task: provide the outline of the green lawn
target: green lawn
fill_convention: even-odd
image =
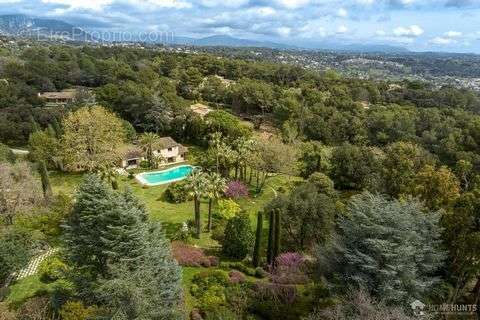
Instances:
[[[163,194],[167,187],[166,185],[151,187],[142,187],[135,179],[131,179],[127,177],[121,177],[119,183],[121,188],[129,187],[146,205],[151,218],[161,222],[164,226],[169,237],[180,227],[183,222],[193,218],[193,201],[180,204],[172,204],[164,200]],[[252,223],[252,228],[255,229],[257,212],[263,209],[265,205],[275,197],[279,192],[279,188],[300,180],[300,178],[278,175],[268,179],[264,188],[260,194],[243,199],[238,201],[242,209],[250,215]],[[56,194],[61,192],[72,195],[82,179],[82,175],[78,174],[60,173],[56,172],[50,174],[50,178],[53,190]],[[16,301],[30,294],[37,289],[41,289],[42,285],[37,276],[30,279],[26,279],[12,287],[12,292],[9,297],[9,301]],[[195,299],[190,295],[189,291],[193,275],[206,269],[204,268],[182,267],[183,277],[183,282],[186,312],[190,312],[195,304]],[[210,238],[209,234],[203,233],[200,240],[194,240],[195,244],[206,249],[218,249],[218,243]],[[208,205],[206,201],[203,201],[201,207],[203,222],[204,227],[206,224]],[[251,188],[252,195],[254,190]],[[266,241],[265,235],[263,240]]]
[[[48,289],[48,285],[40,281],[40,276],[37,274],[19,280],[10,286],[9,289],[10,291],[6,299],[7,303],[15,308],[19,306],[28,299],[32,297],[39,291]]]
[[[145,204],[152,219],[160,221],[164,226],[168,235],[171,236],[180,227],[182,223],[193,218],[193,202],[189,201],[185,203],[177,204],[173,204],[166,201],[163,195],[168,185],[163,185],[152,187],[142,187],[135,179],[131,179],[127,177],[121,177],[119,182],[120,188],[129,187]],[[256,222],[256,212],[262,210],[265,205],[274,198],[278,188],[299,179],[298,178],[279,175],[268,179],[263,191],[255,197],[251,197],[244,199],[238,201],[242,209],[250,215],[253,227]],[[51,172],[50,177],[52,187],[55,193],[62,192],[68,194],[73,195],[82,178],[82,174],[74,173],[67,173]],[[196,240],[196,244],[202,247],[209,248],[217,246],[216,242],[210,239],[209,235],[204,233],[200,240]],[[205,227],[207,217],[208,203],[204,199],[201,206],[203,224]]]

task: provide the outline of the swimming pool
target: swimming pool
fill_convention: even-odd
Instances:
[[[183,165],[160,171],[151,172],[147,172],[141,173],[136,175],[136,179],[141,183],[145,185],[152,186],[160,185],[182,180],[186,178],[192,171],[194,167],[190,165]]]

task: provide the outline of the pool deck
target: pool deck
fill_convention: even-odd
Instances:
[[[172,179],[167,181],[163,181],[154,183],[149,182],[145,179],[144,175],[150,174],[162,173],[174,170],[181,167],[190,167],[194,168],[196,167],[188,164],[180,164],[182,165],[175,166],[167,169],[156,171],[148,171],[140,173],[135,175],[135,179],[142,185],[151,187],[156,186],[163,185],[184,180],[187,176],[176,179]]]

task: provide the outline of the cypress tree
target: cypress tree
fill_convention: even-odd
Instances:
[[[51,123],[52,126],[55,132],[56,136],[58,139],[60,138],[62,134],[62,130],[60,125],[56,117],[54,117]]]
[[[280,233],[281,235],[280,211],[281,210],[277,209],[274,214],[274,218],[275,222],[274,223],[275,227],[274,238],[273,253],[272,262],[274,262],[280,251]]]
[[[254,242],[254,237],[249,217],[247,214],[240,214],[228,220],[225,230],[225,237],[222,244],[222,250],[223,254],[229,257],[239,259],[243,259],[248,254],[252,252],[252,246]]]
[[[273,249],[274,233],[275,225],[274,214],[274,210],[269,211],[269,235],[268,239],[267,256],[267,263],[270,265],[273,261]]]
[[[30,116],[30,117],[29,121],[30,120],[31,130],[32,134],[34,132],[40,131],[41,130],[39,124],[38,124],[33,116]]]
[[[260,261],[260,256],[261,244],[263,228],[263,216],[262,212],[258,212],[257,221],[256,235],[254,248],[253,257],[253,265],[258,268]]]
[[[42,188],[45,199],[47,199],[51,198],[52,194],[53,194],[51,186],[48,175],[48,172],[44,161],[39,161],[38,164],[38,170],[41,178]]]

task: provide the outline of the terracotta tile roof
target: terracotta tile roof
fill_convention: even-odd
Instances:
[[[72,89],[70,90],[66,90],[58,92],[47,92],[39,93],[39,97],[41,98],[48,99],[74,99],[76,94],[76,90]]]
[[[163,137],[159,139],[159,146],[163,149],[173,148],[174,147],[179,146],[179,145],[175,140],[170,137]]]

